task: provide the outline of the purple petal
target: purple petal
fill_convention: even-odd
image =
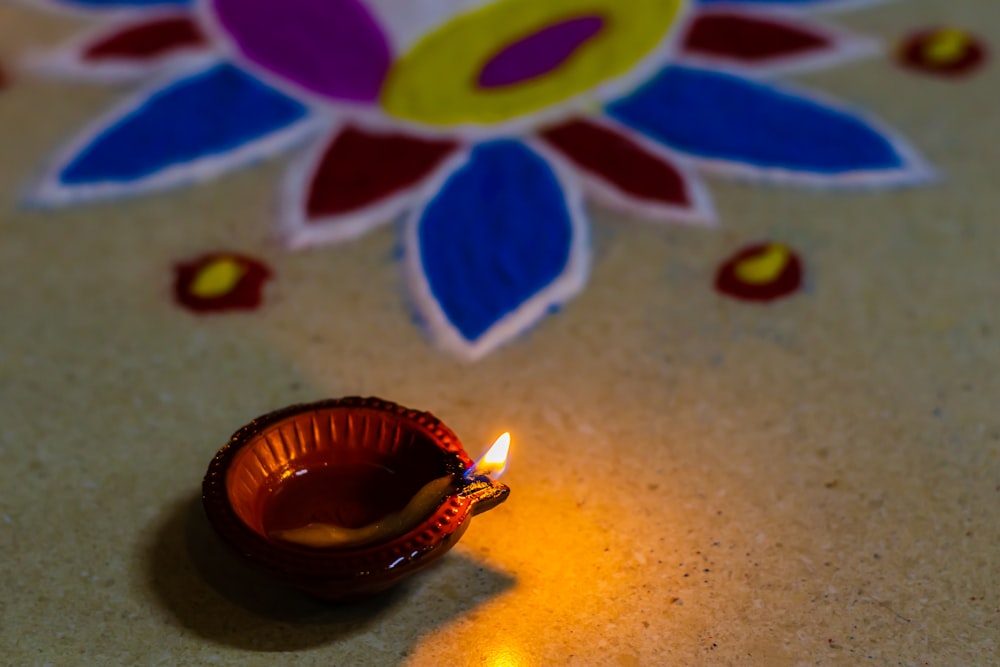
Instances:
[[[599,34],[606,23],[602,16],[583,16],[548,26],[504,48],[485,65],[479,75],[478,85],[483,88],[497,88],[511,85],[539,77],[555,69],[565,62],[585,43]]]
[[[377,99],[382,83],[392,61],[392,57],[387,39],[378,23],[360,0],[212,0],[211,4],[220,23],[246,58],[263,68],[311,92],[336,100],[371,102]]]

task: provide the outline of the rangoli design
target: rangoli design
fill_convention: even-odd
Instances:
[[[909,36],[901,45],[898,52],[898,62],[908,69],[927,74],[948,78],[957,78],[966,76],[980,69],[986,63],[988,52],[982,41],[965,30],[951,27],[936,27],[921,30]]]
[[[715,286],[717,291],[723,295],[743,301],[756,302],[770,302],[790,296],[800,290],[803,280],[803,267],[799,256],[790,248],[784,244],[776,242],[764,242],[751,245],[742,249],[723,263],[716,273]]]
[[[812,19],[813,9],[866,5],[865,0],[544,0],[62,0],[61,6],[112,13],[101,29],[47,59],[49,70],[101,80],[150,82],[62,150],[36,194],[42,203],[65,204],[155,191],[197,183],[307,143],[285,184],[279,228],[290,247],[345,241],[401,217],[405,268],[420,316],[435,341],[463,357],[478,358],[523,332],[582,289],[589,273],[590,245],[585,198],[655,221],[710,224],[715,216],[701,175],[707,173],[761,182],[827,187],[881,187],[925,181],[931,170],[905,141],[868,115],[812,93],[772,81],[777,74],[829,65],[873,52],[878,45]]]
[[[177,303],[190,311],[201,314],[256,310],[262,303],[264,284],[274,276],[271,270],[263,263],[251,257],[238,253],[217,252],[206,254],[190,261],[178,263],[174,268],[174,297]]]

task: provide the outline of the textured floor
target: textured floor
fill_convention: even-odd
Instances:
[[[0,644],[3,664],[456,665],[874,664],[879,665],[988,665],[1000,649],[1000,311],[996,306],[1000,244],[996,179],[1000,66],[958,85],[907,74],[878,58],[808,78],[816,87],[874,110],[911,139],[947,177],[937,186],[897,192],[836,195],[711,183],[723,225],[717,230],[658,227],[596,213],[594,272],[586,292],[524,339],[472,366],[436,353],[409,320],[390,227],[351,245],[289,255],[269,241],[275,189],[285,163],[273,163],[179,193],[58,212],[24,210],[17,199],[43,156],[116,98],[113,89],[22,79],[0,97]],[[350,608],[330,608],[260,582],[234,565],[213,540],[196,500],[201,476],[214,452],[236,428],[261,413],[298,400],[369,393],[437,413],[476,452],[503,429],[515,434],[508,503],[476,519],[458,547],[437,566],[386,598]],[[278,275],[258,313],[201,319],[179,310],[169,298],[172,263],[219,247],[267,258]],[[777,238],[798,248],[809,268],[806,293],[763,309],[721,299],[711,291],[712,270],[736,247],[761,238]],[[940,21],[975,27],[1000,49],[1000,12],[983,0],[911,0],[835,17],[840,23],[890,39]],[[65,40],[80,22],[0,6],[0,58]]]

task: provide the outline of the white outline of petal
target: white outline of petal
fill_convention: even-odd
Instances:
[[[288,151],[316,131],[318,120],[314,110],[306,105],[306,116],[288,127],[247,143],[234,150],[222,154],[208,156],[168,167],[143,178],[125,183],[114,181],[76,185],[64,185],[58,175],[88,146],[105,131],[141,107],[154,95],[179,82],[222,64],[232,65],[217,59],[207,63],[199,62],[198,67],[171,72],[115,106],[83,131],[72,141],[57,153],[29,198],[29,202],[42,206],[60,206],[75,203],[120,198],[145,194],[208,181],[227,173]]]
[[[65,2],[58,0],[12,0],[25,6],[46,11],[50,13],[87,18],[101,16],[113,19],[120,16],[142,12],[154,12],[163,10],[179,12],[191,12],[198,0],[195,0],[187,5],[167,4],[141,5],[87,5],[75,4],[69,0]]]
[[[530,329],[546,316],[552,308],[564,304],[579,293],[585,286],[589,277],[591,256],[590,223],[585,211],[583,190],[574,173],[568,170],[544,147],[531,140],[522,140],[523,144],[547,162],[563,191],[570,217],[573,235],[568,262],[558,278],[498,321],[484,334],[475,341],[468,341],[449,320],[433,295],[423,268],[418,229],[426,207],[451,176],[467,164],[471,156],[472,146],[459,152],[424,190],[425,200],[409,214],[404,227],[404,271],[420,314],[424,319],[432,339],[441,348],[467,361],[476,361]]]
[[[809,54],[795,54],[771,59],[764,65],[746,64],[724,57],[685,52],[683,48],[678,52],[675,63],[730,73],[746,78],[769,78],[830,68],[852,61],[875,56],[885,52],[882,42],[876,38],[866,37],[822,21],[806,19],[801,12],[749,9],[739,6],[721,5],[698,11],[696,16],[735,15],[751,19],[758,18],[795,28],[807,28],[832,42],[832,47],[821,52]]]
[[[896,1],[894,0],[821,0],[805,5],[789,5],[776,3],[768,4],[768,0],[760,0],[760,2],[721,2],[702,5],[695,0],[694,7],[698,8],[703,6],[707,12],[708,8],[733,8],[761,13],[779,13],[799,15],[804,14],[827,13],[834,13],[854,11],[867,6],[874,6]]]
[[[174,10],[136,10],[115,12],[109,21],[102,22],[58,48],[50,51],[29,53],[22,59],[22,67],[33,73],[52,77],[106,83],[128,83],[142,80],[165,72],[186,70],[199,64],[217,60],[213,44],[209,42],[201,47],[187,47],[147,60],[104,62],[83,60],[82,54],[93,45],[127,28],[170,18],[186,18],[197,24],[197,18],[190,11],[178,9]]]
[[[435,179],[439,171],[445,168],[451,158],[447,157],[417,183],[408,188],[351,213],[310,220],[305,216],[304,205],[316,173],[330,145],[344,128],[351,126],[376,134],[386,133],[385,128],[372,129],[355,122],[332,121],[327,123],[323,131],[323,140],[317,142],[300,158],[295,161],[287,173],[283,189],[278,231],[279,238],[286,247],[296,250],[316,245],[347,242],[358,238],[379,227],[390,223],[415,205],[422,195],[425,184]],[[456,153],[462,152],[462,146],[456,141]]]
[[[625,137],[647,152],[665,162],[677,171],[684,180],[692,205],[687,207],[644,200],[623,191],[605,179],[592,173],[576,164],[571,158],[545,139],[543,133],[539,131],[537,140],[546,146],[553,158],[575,171],[589,200],[617,211],[642,217],[652,223],[669,224],[675,223],[703,227],[717,226],[718,219],[708,188],[703,179],[690,166],[688,157],[652,140],[643,134],[606,116],[597,117],[589,116],[581,119]]]

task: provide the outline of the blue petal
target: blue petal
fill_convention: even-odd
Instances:
[[[195,0],[57,0],[58,4],[63,4],[82,7],[95,8],[148,7],[173,6],[188,6],[193,4]]]
[[[415,221],[420,265],[432,305],[431,322],[439,314],[462,339],[457,343],[474,349],[471,356],[478,356],[527,328],[583,285],[586,261],[586,245],[577,206],[568,200],[564,187],[546,160],[523,144],[511,139],[478,144],[465,164],[453,173]],[[503,332],[496,327],[504,319]]]
[[[231,65],[221,64],[177,81],[157,91],[105,125],[59,172],[56,179],[61,186],[136,184],[164,175],[168,179],[162,185],[195,180],[230,167],[229,156],[239,150],[247,152],[247,146],[292,127],[308,115],[306,107]],[[246,161],[246,154],[232,162]]]
[[[917,180],[926,177],[926,169],[907,146],[858,115],[765,83],[709,70],[671,66],[629,96],[610,105],[609,114],[626,124],[675,149],[715,162],[734,163],[761,173],[777,173],[788,179],[803,173],[833,182],[854,175],[865,175],[856,183]]]

